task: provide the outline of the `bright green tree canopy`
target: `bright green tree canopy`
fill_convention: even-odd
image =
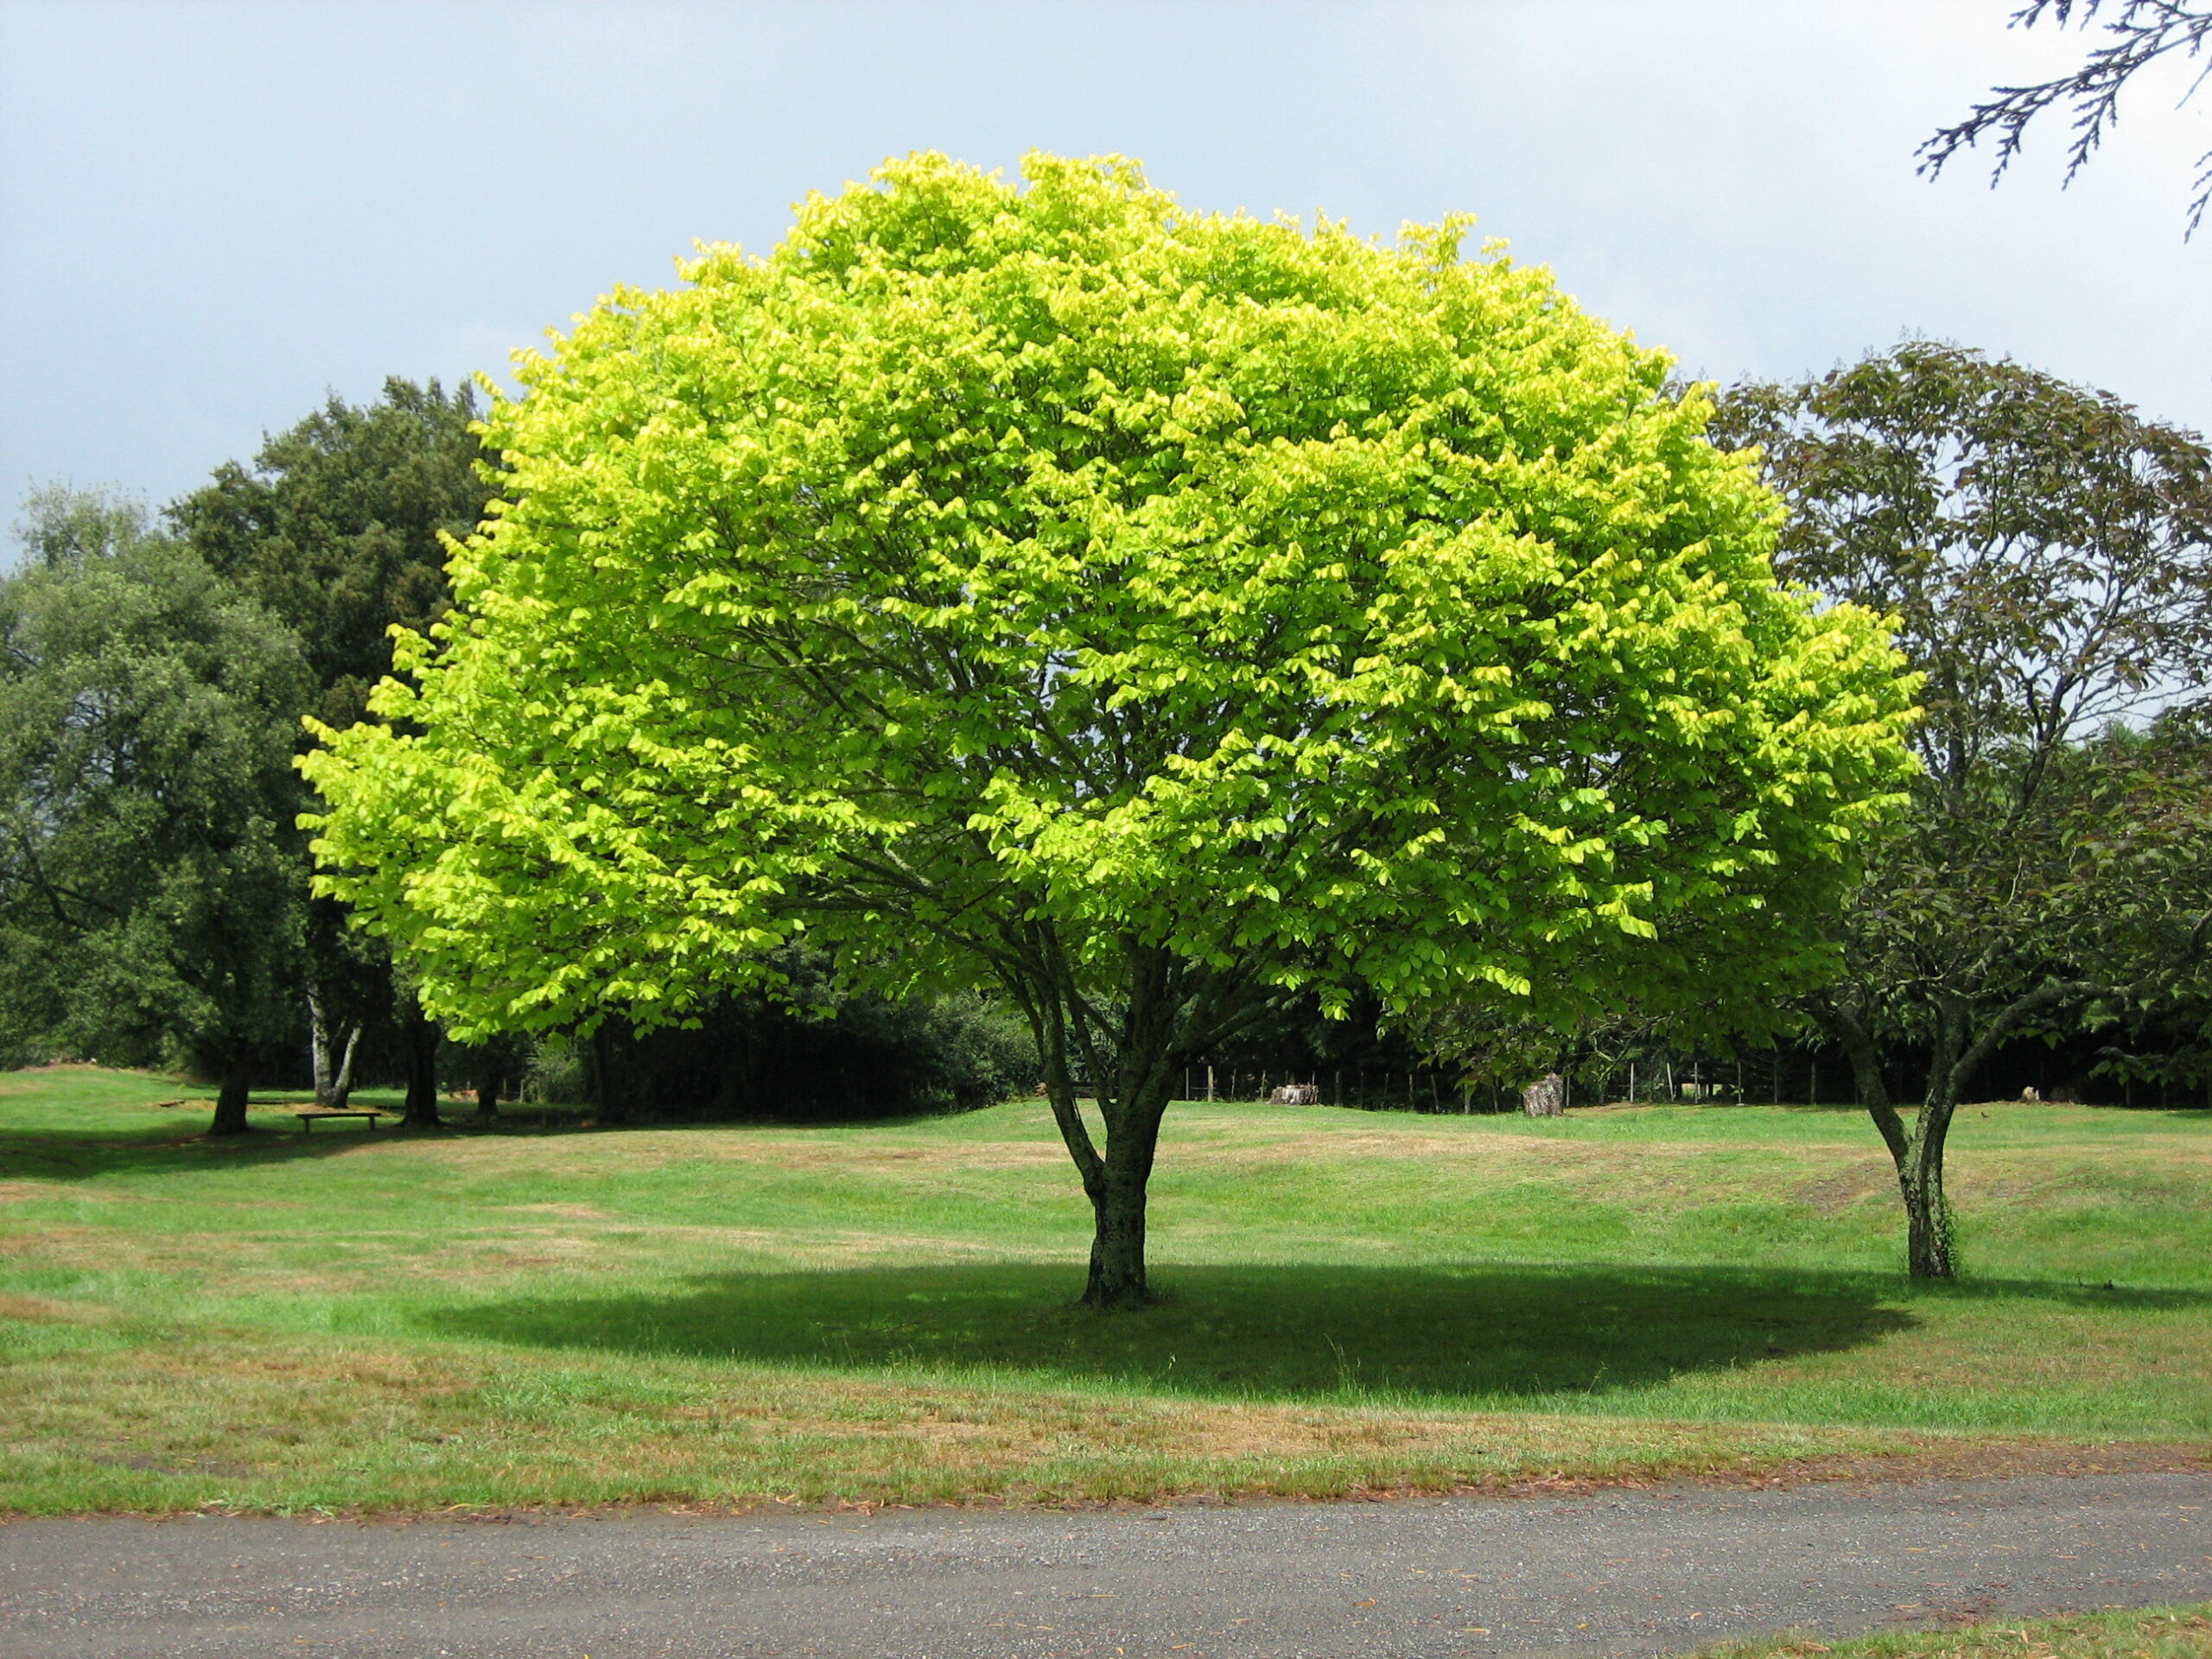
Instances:
[[[1840,891],[1859,839],[1900,781],[1905,694],[1874,619],[1775,587],[1767,563],[1778,512],[1746,464],[1705,442],[1705,400],[1668,394],[1667,362],[1580,312],[1541,270],[1461,254],[1459,220],[1379,247],[1343,229],[1191,213],[1124,162],[1029,158],[1027,188],[923,155],[831,200],[817,196],[767,258],[708,249],[672,292],[617,291],[522,372],[527,393],[492,410],[486,442],[506,458],[496,518],[454,560],[457,616],[374,704],[391,724],[329,734],[310,772],[332,804],[319,844],[334,886],[398,939],[438,1012],[478,1027],[575,1020],[613,1001],[672,1012],[705,982],[755,974],[766,947],[802,930],[880,981],[1045,977],[1077,999],[1126,997],[1128,950],[1155,950],[1210,985],[1375,987],[1396,1003],[1483,985],[1560,1009],[1665,976],[1675,918],[1749,946],[1738,979],[1804,969],[1816,947],[1803,918]]]
[[[1338,1005],[1360,982],[1395,1006],[1481,991],[1562,1018],[1623,991],[1721,1007],[1825,964],[1809,915],[1834,899],[1902,774],[1905,692],[1874,619],[1776,588],[1767,562],[1778,509],[1744,463],[1705,442],[1706,403],[1668,394],[1665,362],[1579,312],[1543,272],[1459,255],[1456,220],[1382,249],[1344,230],[1187,213],[1125,162],[1029,158],[1026,188],[924,155],[803,210],[795,232],[765,261],[710,249],[675,292],[618,291],[523,373],[527,395],[491,412],[505,499],[453,563],[455,616],[372,706],[393,724],[336,733],[308,764],[332,804],[318,843],[331,878],[420,968],[426,1002],[467,1028],[592,1018],[609,1001],[667,1018],[709,983],[766,974],[767,948],[801,932],[881,987],[995,980],[1032,1023],[1055,1114],[1096,1215],[1090,1300],[1143,1297],[1144,1192],[1173,1077],[1293,988]],[[1103,1151],[1075,1101],[1078,1071],[1096,1092]]]

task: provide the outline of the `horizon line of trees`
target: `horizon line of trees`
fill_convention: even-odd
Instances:
[[[1211,1057],[1241,1075],[1429,1073],[1414,1109],[1506,1104],[1529,1079],[1560,1071],[1584,1098],[1637,1062],[1712,1065],[1719,1098],[1749,1054],[1811,1056],[1870,1113],[1897,1162],[1916,1273],[1953,1273],[1942,1155],[1951,1116],[1986,1085],[2194,1103],[2212,1087],[2212,1033],[2202,951],[2212,899],[2204,671],[2212,657],[2212,455],[2196,435],[2148,421],[2117,400],[1958,346],[1915,340],[1798,385],[1739,385],[1720,397],[1713,442],[1763,449],[1768,480],[1790,506],[1776,561],[1779,575],[1894,618],[1923,707],[1907,823],[1829,929],[1837,974],[1794,1004],[1794,1029],[1736,1044],[1689,1037],[1633,1006],[1564,1033],[1490,1005],[1450,1004],[1393,1024],[1370,1005],[1332,1020],[1314,1003],[1285,1005]],[[826,959],[795,959],[789,1001],[734,993],[689,1030],[638,1033],[615,1019],[590,1033],[454,1044],[422,1012],[404,964],[309,884],[303,716],[343,729],[391,669],[393,628],[421,634],[447,611],[446,539],[474,531],[503,475],[480,445],[474,395],[393,378],[373,404],[328,403],[156,516],[99,493],[43,490],[27,504],[23,565],[0,583],[0,1058],[71,1054],[185,1067],[219,1085],[213,1133],[241,1131],[249,1089],[274,1079],[337,1099],[362,1078],[406,1080],[410,1123],[435,1124],[440,1080],[474,1089],[487,1116],[531,1071],[573,1078],[613,1122],[632,1111],[804,1116],[971,1105],[1037,1086],[1038,1063],[1018,1011],[977,995],[899,1002],[841,989]],[[1346,1102],[1389,1104],[1389,1087]]]
[[[483,518],[497,461],[480,449],[474,391],[393,378],[376,401],[354,406],[335,397],[161,512],[98,491],[43,488],[29,497],[18,531],[22,563],[0,585],[0,1064],[79,1056],[181,1070],[219,1086],[213,1134],[242,1132],[250,1087],[311,1087],[319,1100],[340,1105],[357,1084],[404,1084],[406,1122],[436,1125],[441,1088],[473,1092],[481,1118],[525,1087],[593,1104],[606,1122],[669,1107],[733,1116],[852,1116],[976,1104],[1033,1084],[1015,1021],[971,997],[936,998],[907,1008],[837,993],[816,957],[795,954],[787,1001],[734,995],[706,1011],[699,1032],[639,1034],[617,1018],[597,1032],[454,1043],[423,1014],[404,969],[336,902],[311,893],[312,860],[296,820],[315,801],[293,763],[309,742],[303,719],[350,726],[391,666],[393,628],[422,633],[448,609],[445,537],[468,535]]]

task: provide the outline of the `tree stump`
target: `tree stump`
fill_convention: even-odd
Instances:
[[[1556,1071],[1548,1073],[1522,1090],[1522,1109],[1524,1115],[1533,1117],[1563,1116],[1566,1103],[1566,1084],[1561,1075]]]

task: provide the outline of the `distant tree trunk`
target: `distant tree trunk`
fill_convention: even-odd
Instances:
[[[480,1064],[475,1086],[476,1103],[475,1117],[480,1121],[496,1118],[504,1084],[504,1069],[494,1058],[487,1058]]]
[[[329,1030],[321,997],[311,982],[305,995],[309,1017],[309,1045],[314,1103],[319,1106],[329,1106],[332,1103]]]
[[[336,1077],[332,1080],[327,1104],[338,1109],[344,1109],[348,1104],[354,1077],[354,1066],[359,1042],[363,1033],[363,1023],[356,1021],[349,1030]]]
[[[443,1127],[438,1107],[436,1064],[440,1034],[437,1025],[423,1012],[418,999],[411,992],[404,995],[402,1021],[406,1064],[406,1092],[401,1127],[411,1128],[435,1128]]]
[[[248,1133],[247,1109],[250,1092],[250,1068],[243,1053],[229,1058],[223,1068],[214,1114],[208,1133],[213,1136],[225,1136]]]
[[[627,1122],[630,1104],[616,1077],[611,1038],[605,1021],[594,1030],[590,1041],[594,1102],[597,1117],[601,1123],[620,1125]]]
[[[1565,1080],[1559,1072],[1548,1072],[1522,1090],[1522,1109],[1524,1115],[1533,1117],[1563,1116],[1566,1099]]]

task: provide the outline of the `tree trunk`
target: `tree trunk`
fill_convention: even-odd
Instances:
[[[1951,1217],[1943,1185],[1945,1149],[1961,1071],[1960,1018],[1948,1016],[1941,1023],[1933,1048],[1925,1096],[1913,1122],[1909,1127],[1890,1101],[1878,1051],[1865,1025],[1851,1011],[1838,1008],[1822,1020],[1823,1026],[1840,1042],[1850,1062],[1860,1104],[1867,1109],[1892,1158],[1908,1224],[1908,1270],[1912,1278],[1947,1281],[1955,1277]]]
[[[1522,1108],[1524,1114],[1532,1117],[1550,1117],[1564,1116],[1566,1089],[1564,1079],[1559,1072],[1548,1072],[1522,1090]]]
[[[226,1136],[248,1133],[247,1107],[250,1091],[250,1072],[244,1057],[235,1057],[227,1063],[223,1071],[213,1118],[208,1133],[213,1136]]]
[[[1093,1211],[1095,1230],[1083,1304],[1103,1310],[1141,1306],[1151,1300],[1146,1263],[1146,1207],[1159,1130],[1180,1057],[1164,1038],[1151,1052],[1122,1052],[1103,1066],[1105,1057],[1092,1052],[1086,1056],[1097,1083],[1094,1091],[1107,1138],[1103,1154],[1094,1141],[1077,1096],[1066,1041],[1066,1027],[1048,1010],[1039,1010],[1034,1020],[1048,1100],[1066,1147],[1076,1164]]]
[[[332,1077],[330,1033],[321,997],[311,984],[307,990],[307,1002],[309,1017],[310,1058],[314,1102],[318,1106],[327,1107],[332,1103]]]
[[[1141,1306],[1152,1299],[1146,1262],[1147,1197],[1161,1123],[1180,1070],[1198,1056],[1240,1036],[1274,1007],[1265,992],[1227,973],[1178,961],[1163,947],[1123,939],[1123,972],[1109,1006],[1102,1008],[1079,985],[1065,944],[1046,927],[1026,928],[1009,939],[1001,980],[1032,1027],[1052,1113],[1093,1209],[1094,1235],[1083,1303],[1103,1310]],[[1078,1070],[1087,1078],[1105,1135],[1103,1152],[1077,1097],[1074,1081]]]
[[[629,1101],[616,1078],[612,1042],[607,1025],[603,1022],[593,1032],[589,1048],[594,1100],[597,1118],[602,1124],[622,1125],[629,1120]]]
[[[1951,1216],[1943,1188],[1943,1162],[1939,1150],[1933,1157],[1923,1156],[1899,1172],[1901,1189],[1908,1218],[1908,1260],[1910,1274],[1916,1279],[1948,1281],[1955,1277]]]
[[[475,1116],[480,1121],[496,1118],[504,1081],[502,1070],[497,1065],[486,1064],[479,1071],[475,1087],[476,1101]]]
[[[330,1084],[328,1105],[343,1110],[348,1105],[354,1077],[354,1065],[364,1027],[358,1020],[349,1031],[336,1077]]]
[[[440,1035],[437,1025],[423,1013],[418,1001],[410,994],[405,997],[402,1017],[406,1058],[406,1092],[402,1120],[402,1128],[428,1129],[443,1127],[439,1111],[436,1083],[436,1063]]]
[[[1094,1307],[1107,1308],[1141,1304],[1149,1300],[1145,1255],[1147,1177],[1128,1168],[1129,1159],[1115,1155],[1117,1148],[1109,1145],[1104,1179],[1092,1198],[1095,1224],[1088,1279],[1083,1301]],[[1126,1146],[1127,1137],[1116,1137]]]
[[[1908,1222],[1908,1265],[1913,1278],[1948,1281],[1955,1276],[1956,1261],[1952,1218],[1944,1186],[1947,1138],[1957,1106],[1990,1054],[2024,1026],[2060,1007],[2113,991],[2111,986],[2084,980],[2047,982],[1975,1025],[1973,1006],[1961,996],[1939,1002],[1923,1103],[1909,1128],[1890,1103],[1872,1034],[1852,1008],[1839,1002],[1815,1011],[1819,1021],[1842,1042],[1849,1054],[1859,1090],[1894,1160]]]

